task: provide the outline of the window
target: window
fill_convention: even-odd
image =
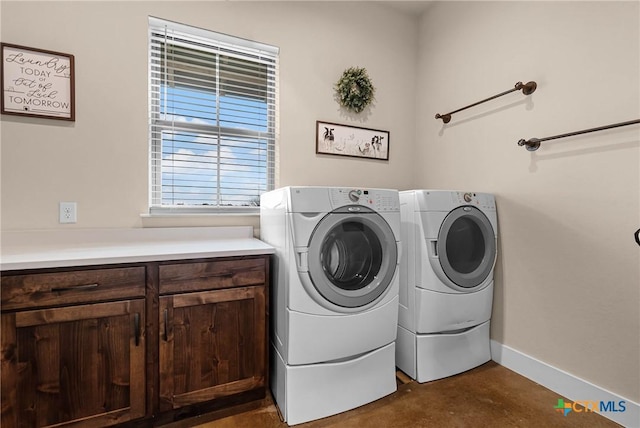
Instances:
[[[150,139],[150,162],[151,174],[150,213],[237,212],[256,212],[260,194],[274,188],[278,48],[209,31],[149,17],[150,41],[149,49]]]

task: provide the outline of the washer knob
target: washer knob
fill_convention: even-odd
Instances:
[[[472,197],[471,193],[465,193],[463,196],[464,200],[468,203],[472,201]]]
[[[348,194],[349,199],[353,202],[358,202],[358,201],[360,197],[360,190],[350,190]]]

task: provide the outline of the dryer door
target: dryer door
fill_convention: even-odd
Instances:
[[[374,301],[383,294],[390,285],[396,270],[398,258],[395,235],[387,222],[377,213],[366,207],[356,205],[343,207],[328,214],[318,223],[310,238],[308,249],[308,272],[313,285],[320,295],[330,303],[343,307],[352,308],[364,306]]]
[[[472,206],[461,206],[451,211],[444,220],[440,228],[437,244],[437,252],[440,265],[448,279],[459,287],[469,290],[482,284],[492,271],[496,260],[496,242],[495,233],[489,219],[478,209]]]

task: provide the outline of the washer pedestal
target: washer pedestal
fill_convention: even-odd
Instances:
[[[471,369],[483,364],[491,359],[490,344],[490,320],[479,325],[457,333],[425,334],[416,334],[398,325],[396,364],[398,368],[420,383],[448,377]]]
[[[272,366],[271,387],[274,397],[285,421],[289,426],[337,414],[366,404],[397,391],[395,367],[395,343],[391,343],[383,347],[356,357],[325,363],[292,366],[286,365],[276,349],[272,346]]]

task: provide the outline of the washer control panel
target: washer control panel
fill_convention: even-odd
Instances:
[[[337,208],[342,206],[358,204],[366,206],[378,212],[387,211],[399,211],[399,196],[397,191],[376,189],[348,188],[330,188],[330,197],[333,208]]]
[[[452,202],[457,205],[467,205],[476,206],[482,209],[489,210],[494,210],[496,209],[494,196],[485,193],[463,192],[452,192]]]

